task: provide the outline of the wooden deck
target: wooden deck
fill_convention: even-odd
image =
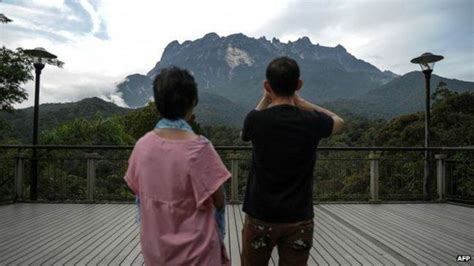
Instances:
[[[470,208],[446,204],[383,204],[379,205],[359,204],[329,204],[315,206],[315,227],[314,240],[309,265],[398,265],[403,264],[456,265],[456,255],[474,255],[474,208]],[[13,204],[0,207],[0,265],[74,265],[140,265],[144,262],[140,252],[138,229],[135,223],[135,208],[131,204]],[[240,265],[239,251],[241,247],[240,233],[244,216],[239,205],[228,205],[227,210],[227,230],[226,244],[231,256],[233,265]],[[277,264],[277,254],[275,253],[269,265]]]

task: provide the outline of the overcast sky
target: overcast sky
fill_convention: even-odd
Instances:
[[[4,0],[0,4],[0,12],[13,19],[12,23],[0,25],[0,44],[11,49],[18,47],[26,48],[43,47],[55,54],[67,64],[61,69],[48,66],[43,70],[42,79],[41,102],[54,102],[75,101],[86,97],[97,96],[114,91],[114,85],[130,74],[148,72],[160,58],[164,48],[171,41],[195,40],[210,32],[225,36],[240,32],[251,37],[278,38],[282,41],[294,40],[307,35],[313,43],[328,46],[342,45],[353,55],[374,65],[382,70],[390,70],[398,74],[418,70],[418,66],[411,64],[409,60],[427,51],[446,56],[435,68],[435,74],[450,78],[474,81],[474,1],[470,0],[354,0],[350,1],[334,0],[206,0],[192,1],[176,0],[170,1],[148,0],[121,1],[115,0]],[[34,83],[30,82],[25,87],[31,96]],[[32,106],[31,98],[17,107]]]

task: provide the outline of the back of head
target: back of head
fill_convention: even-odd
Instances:
[[[198,99],[197,92],[197,86],[192,75],[186,70],[175,67],[171,67],[160,70],[161,71],[156,77],[153,83],[153,87],[155,102],[156,106],[162,117],[174,120],[184,118],[188,111],[197,104]]]
[[[291,96],[294,94],[297,88],[300,76],[300,72],[299,67],[296,61],[288,57],[279,57],[270,62],[266,70],[266,77],[273,91],[276,95],[284,97]]]

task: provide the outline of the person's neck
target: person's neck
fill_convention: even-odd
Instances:
[[[276,97],[272,99],[272,106],[281,105],[295,105],[294,97],[292,96],[288,97]]]

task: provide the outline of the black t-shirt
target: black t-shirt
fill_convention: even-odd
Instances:
[[[261,111],[252,110],[246,117],[241,137],[245,141],[252,141],[253,147],[252,161],[246,189],[243,210],[251,216],[264,221],[276,223],[295,222],[312,219],[314,215],[312,201],[313,174],[316,158],[316,149],[321,138],[327,137],[331,134],[333,126],[333,119],[326,114],[314,111],[306,111],[291,105],[277,105]]]

